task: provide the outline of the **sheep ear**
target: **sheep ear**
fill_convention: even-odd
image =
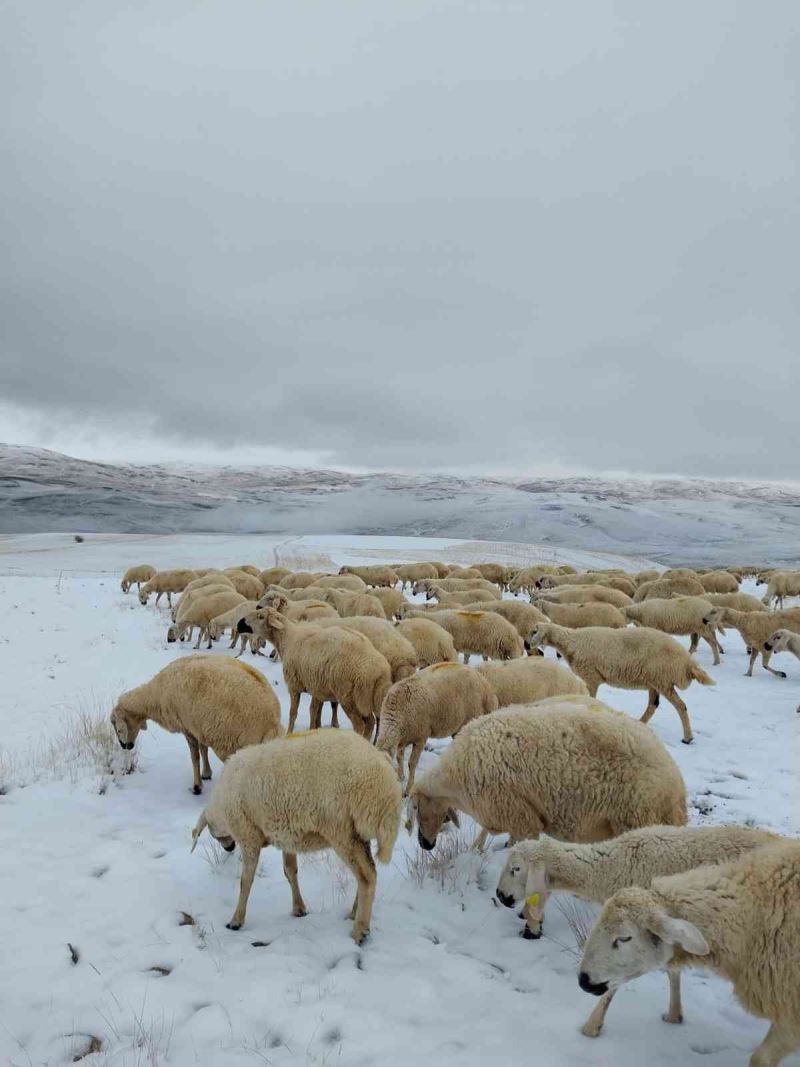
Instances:
[[[190,852],[194,852],[199,838],[208,824],[204,813],[202,814],[192,831],[192,846]]]
[[[710,948],[705,938],[698,928],[688,921],[671,917],[662,912],[650,926],[651,931],[669,944],[678,945],[693,955],[704,956],[709,954]]]
[[[460,822],[459,817],[457,811],[451,807],[447,809],[447,815],[452,823],[456,828],[460,828]]]

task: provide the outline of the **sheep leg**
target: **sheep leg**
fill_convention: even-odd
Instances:
[[[641,722],[646,723],[650,721],[659,705],[660,699],[658,691],[652,688],[648,690],[649,696],[648,704],[640,720]]]
[[[776,677],[782,678],[786,678],[787,676],[785,672],[776,670],[768,666],[772,653],[766,649],[762,651],[762,667]]]
[[[299,707],[300,693],[299,691],[292,691],[290,694],[290,701],[289,720],[287,732],[290,734],[294,731],[296,721]]]
[[[468,665],[470,657],[470,654],[466,652],[463,652],[463,661],[465,665]]]
[[[338,713],[338,701],[330,701],[331,713],[331,724],[330,724],[332,728],[339,728]]]
[[[607,1012],[614,995],[614,991],[609,991],[601,996],[598,1003],[593,1010],[581,1029],[581,1033],[585,1036],[593,1038],[598,1037],[602,1030]]]
[[[202,764],[201,777],[204,780],[212,780],[212,770],[210,766],[208,754],[208,747],[201,744],[199,746],[201,760]]]
[[[749,1062],[749,1067],[778,1067],[785,1057],[798,1047],[797,1031],[792,1032],[773,1022],[764,1040],[754,1051]]]
[[[335,849],[340,858],[351,870],[357,881],[357,892],[353,907],[348,917],[355,920],[350,936],[360,945],[369,934],[372,909],[377,879],[377,874],[369,843],[357,838],[350,842],[346,849]]]
[[[705,634],[702,635],[704,640],[712,650],[713,656],[714,656],[713,665],[720,665],[719,646],[712,631],[709,635]]]
[[[672,685],[668,690],[663,693],[666,699],[671,703],[678,713],[683,729],[683,734],[682,743],[689,744],[693,742],[693,734],[686,706]]]
[[[753,667],[758,654],[758,650],[757,647],[752,647],[747,650],[750,652],[750,657],[748,669],[746,672],[745,676],[752,677],[753,673]]]
[[[669,989],[669,1004],[668,1011],[662,1015],[663,1021],[673,1024],[679,1024],[683,1022],[680,983],[680,973],[678,970],[668,969]]]
[[[162,592],[157,592],[157,594],[155,602],[155,607],[158,607],[158,604],[161,597],[163,595]],[[171,603],[170,606],[171,608]]]
[[[172,592],[167,592],[166,597],[167,595],[168,604],[170,609],[172,608],[171,593]]]
[[[200,768],[200,750],[198,741],[192,735],[184,734],[189,748],[193,771],[193,783],[192,792],[196,795],[200,795],[202,791]]]
[[[260,847],[254,847],[250,844],[246,845],[240,843],[241,847],[242,867],[239,898],[232,918],[226,925],[227,929],[238,930],[244,923],[248,899],[257,868],[260,854]]]
[[[690,654],[694,654],[697,650],[699,643],[699,637],[698,633],[694,632],[691,635],[689,650],[688,650]]]
[[[310,707],[310,729],[317,729],[321,728],[321,717],[323,701],[312,697]]]
[[[397,745],[396,754],[398,777],[401,783],[404,779],[405,775],[404,761],[405,751],[405,747],[402,745]]]
[[[485,848],[489,833],[486,828],[481,828],[480,832],[473,843],[472,848],[475,851],[481,852]]]
[[[295,853],[283,852],[283,866],[284,874],[290,886],[292,894],[292,914],[296,917],[305,917],[308,913],[299,888],[297,857]]]
[[[413,787],[416,768],[424,747],[424,740],[413,742],[412,749],[409,759],[408,770],[408,782],[404,791],[404,795],[408,795]]]

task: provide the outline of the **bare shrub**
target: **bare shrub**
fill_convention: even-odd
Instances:
[[[407,877],[421,888],[427,881],[431,881],[443,892],[453,893],[465,890],[468,885],[481,883],[490,856],[485,850],[477,851],[473,848],[473,832],[465,830],[439,835],[435,848],[429,852],[419,849],[414,853],[405,855]]]

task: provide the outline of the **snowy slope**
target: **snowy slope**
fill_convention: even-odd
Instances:
[[[738,1008],[726,983],[699,973],[685,979],[685,1026],[671,1028],[660,1021],[667,995],[665,978],[651,975],[618,994],[604,1034],[595,1043],[581,1036],[578,1027],[595,1003],[577,988],[574,937],[558,908],[549,909],[544,940],[523,942],[514,912],[495,906],[492,895],[504,854],[461,855],[454,868],[417,885],[418,848],[403,832],[391,866],[380,869],[371,940],[360,950],[349,939],[350,878],[329,855],[300,858],[300,879],[311,915],[293,920],[278,853],[265,850],[243,931],[225,930],[238,890],[238,857],[189,848],[190,833],[204,802],[189,792],[190,770],[185,741],[153,726],[140,737],[138,770],[113,779],[76,754],[73,725],[81,711],[107,713],[120,689],[138,684],[176,657],[193,653],[165,644],[166,614],[119,593],[118,576],[133,561],[271,564],[276,555],[295,564],[436,556],[464,562],[479,555],[513,559],[542,558],[538,547],[318,536],[294,541],[251,537],[91,538],[83,546],[55,535],[0,541],[1,678],[0,843],[0,940],[5,952],[0,977],[0,1066],[79,1062],[120,1067],[236,1067],[247,1064],[405,1067],[416,1062],[452,1067],[595,1064],[622,1067],[701,1064],[705,1067],[742,1066],[767,1027]],[[787,681],[760,672],[744,679],[746,656],[736,636],[729,633],[722,665],[713,669],[705,649],[698,656],[719,684],[687,692],[697,743],[683,747],[677,715],[662,705],[652,723],[687,777],[694,822],[746,821],[796,835],[800,826],[796,755],[800,717],[800,663],[782,656]],[[644,694],[602,689],[600,696],[634,715],[643,710]],[[260,658],[255,662],[275,685],[285,714],[288,703],[279,668]],[[550,551],[560,559],[600,564],[602,557]]]
[[[0,445],[0,533],[29,533],[56,530],[166,533],[190,531],[281,534],[328,532],[369,535],[433,536],[555,544],[593,551],[645,554],[664,563],[732,561],[796,562],[800,556],[800,486],[678,479],[632,480],[581,478],[511,480],[464,478],[442,475],[355,474],[301,469],[111,465],[84,461],[43,450]]]

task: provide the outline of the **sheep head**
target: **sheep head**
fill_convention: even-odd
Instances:
[[[461,825],[456,811],[445,798],[428,794],[421,785],[415,785],[411,794],[411,814],[417,825],[417,834],[420,847],[428,851],[432,850],[435,846],[437,836],[445,822],[452,822],[457,828]]]
[[[139,731],[147,729],[147,721],[145,716],[125,705],[125,693],[117,703],[110,716],[110,720],[120,745],[125,750],[133,750]]]
[[[792,636],[791,632],[785,629],[781,629],[774,632],[764,644],[764,650],[776,653],[786,651],[790,640]]]

